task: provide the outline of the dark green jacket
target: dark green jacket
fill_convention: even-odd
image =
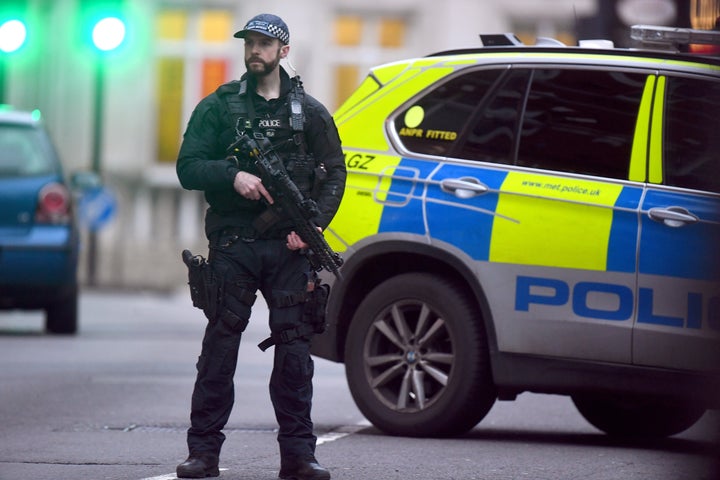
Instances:
[[[268,101],[256,94],[252,76],[243,75],[240,81],[233,81],[223,85],[199,102],[192,114],[186,129],[176,165],[177,174],[183,188],[190,190],[202,190],[210,207],[206,216],[206,232],[208,236],[214,231],[231,226],[247,226],[266,208],[262,202],[245,199],[233,189],[233,179],[240,169],[227,159],[227,148],[236,138],[236,116],[229,112],[226,99],[226,95],[238,95],[241,81],[247,79],[247,93],[251,96],[257,117],[289,118],[287,96],[292,87],[292,80],[281,66],[281,92],[279,98]],[[335,215],[344,191],[346,172],[340,138],[331,115],[321,103],[305,93],[305,124],[304,133],[308,152],[314,155],[317,163],[325,166],[327,177],[315,198],[321,213],[314,221],[319,226],[325,229]],[[277,151],[284,160],[291,149],[299,148],[287,140],[294,133],[286,127],[270,140],[275,144],[283,145]]]

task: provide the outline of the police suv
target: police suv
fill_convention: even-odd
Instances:
[[[649,48],[618,49],[605,45],[568,47],[548,38],[526,47],[512,35],[481,35],[484,47],[446,52],[375,67],[335,115],[348,167],[348,185],[339,211],[325,235],[330,245],[343,254],[342,278],[334,282],[328,306],[328,330],[313,341],[315,355],[345,364],[350,390],[361,412],[378,428],[395,435],[454,435],[469,430],[483,418],[496,400],[511,400],[524,391],[568,395],[588,422],[611,435],[656,437],[677,434],[694,424],[707,410],[720,408],[720,91],[720,57],[688,53],[696,43],[711,51],[720,47],[720,32],[635,26],[632,37],[649,43]]]

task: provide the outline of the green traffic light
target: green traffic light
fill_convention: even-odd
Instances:
[[[0,50],[6,53],[10,53],[16,51],[22,47],[26,40],[27,36],[27,29],[24,23],[17,19],[11,19],[0,25]]]
[[[126,31],[124,22],[120,19],[116,17],[107,17],[98,21],[95,25],[92,32],[92,39],[95,46],[102,51],[110,51],[119,47],[124,41]]]

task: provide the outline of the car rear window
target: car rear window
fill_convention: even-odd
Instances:
[[[36,128],[17,125],[0,124],[0,177],[24,177],[42,175],[56,172],[56,167],[52,155],[49,153],[47,139],[42,131]]]

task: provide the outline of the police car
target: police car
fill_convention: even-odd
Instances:
[[[458,434],[473,428],[498,400],[514,400],[522,391],[569,395],[586,420],[606,433],[619,436],[663,437],[685,431],[709,409],[720,409],[720,134],[720,58],[668,50],[668,45],[687,52],[690,44],[720,45],[720,32],[635,26],[632,37],[651,42],[648,48],[618,49],[602,45],[568,47],[546,38],[531,46],[522,45],[513,35],[482,35],[482,48],[451,51],[376,67],[334,115],[344,146],[349,182],[339,211],[325,235],[330,245],[343,254],[342,278],[334,282],[328,306],[328,330],[313,341],[315,355],[345,364],[350,390],[360,410],[376,427],[390,434],[417,436]]]

